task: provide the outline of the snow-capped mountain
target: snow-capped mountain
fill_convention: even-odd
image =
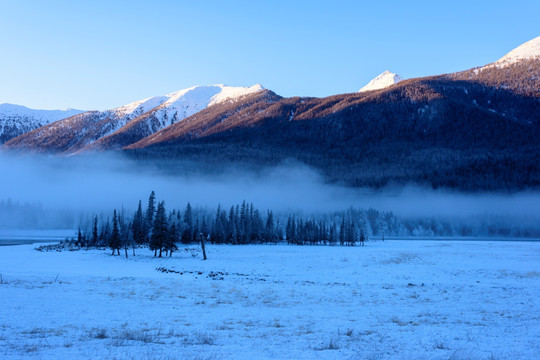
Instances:
[[[231,87],[220,84],[211,86],[197,86],[171,93],[161,98],[164,101],[155,108],[154,115],[164,126],[170,125],[196,113],[207,107],[240,97],[246,95],[265,89],[259,84],[249,87]]]
[[[435,187],[447,187],[468,190],[520,190],[540,187],[540,147],[536,146],[540,133],[540,62],[530,42],[502,57],[515,62],[507,66],[486,66],[455,73],[410,79],[392,86],[403,79],[386,71],[361,90],[380,90],[369,93],[338,94],[324,98],[281,97],[257,85],[247,88],[234,88],[221,85],[195,87],[131,103],[108,111],[83,113],[50,124],[8,141],[3,147],[8,149],[67,154],[123,148],[123,153],[138,158],[163,160],[163,167],[178,158],[208,170],[242,162],[254,167],[294,159],[311,164],[332,179],[357,186],[383,186],[390,183],[430,183]]]
[[[58,120],[66,118],[84,112],[81,110],[72,109],[58,110],[38,110],[19,105],[5,103],[0,105],[0,144],[8,140]]]
[[[250,87],[232,87],[221,84],[209,86],[196,86],[161,96],[153,97],[138,101],[109,110],[85,112],[53,123],[19,137],[10,142],[11,146],[20,148],[67,153],[75,153],[90,145],[94,149],[101,149],[100,144],[93,144],[112,135],[117,135],[118,145],[113,141],[107,140],[107,148],[113,148],[127,145],[132,141],[137,141],[149,135],[196,113],[208,107],[228,101],[233,101],[243,96],[264,90],[262,86],[258,84]]]
[[[500,67],[508,66],[522,60],[527,60],[540,59],[540,36],[539,36],[519,46],[511,51],[493,64]]]
[[[363,92],[368,91],[383,89],[398,83],[405,79],[394,73],[392,73],[387,70],[373,79],[366,85],[359,90],[359,92]]]
[[[169,125],[193,114],[209,106],[214,105],[229,100],[233,100],[238,97],[265,89],[259,84],[249,87],[233,87],[220,84],[209,86],[196,86],[167,94],[163,96],[158,96],[134,102],[105,112],[107,116],[117,119],[117,125],[115,130],[109,131],[111,133],[123,126],[133,119],[154,109],[155,116],[164,122],[164,125]]]
[[[540,96],[540,37],[536,37],[514,49],[498,60],[489,64],[471,69],[446,75],[449,79],[471,81],[481,83],[494,89],[505,89],[521,96],[525,96],[538,99]],[[492,111],[497,111],[497,107],[502,103],[498,100],[495,100],[488,104],[484,104],[483,107]],[[479,101],[476,97],[471,94],[470,101]],[[506,116],[510,116],[514,118],[519,118],[519,116],[506,113]],[[535,110],[533,113],[539,113]]]

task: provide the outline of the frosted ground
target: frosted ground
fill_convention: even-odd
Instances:
[[[147,250],[127,259],[109,256],[109,251],[37,252],[32,245],[0,247],[0,296],[2,307],[0,314],[0,359],[60,359],[327,359],[535,359],[540,352],[540,243],[527,242],[417,241],[368,242],[364,248],[273,246],[208,246],[209,261],[202,262],[198,249],[189,246],[170,258],[154,259]],[[175,271],[166,273],[156,270],[160,267]]]

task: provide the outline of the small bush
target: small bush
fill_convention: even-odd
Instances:
[[[324,344],[320,347],[315,348],[315,350],[321,351],[326,350],[338,350],[340,347],[338,341],[335,337],[331,337],[326,344]]]
[[[196,333],[195,332],[193,341],[191,341],[192,344],[199,345],[214,345],[216,340],[214,335],[213,335],[206,333]]]
[[[106,339],[109,337],[107,333],[106,329],[93,329],[90,336],[96,339]]]

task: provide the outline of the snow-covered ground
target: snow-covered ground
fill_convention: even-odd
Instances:
[[[38,252],[28,245],[0,248],[0,300],[0,359],[92,359],[96,358],[119,359],[535,359],[540,350],[540,242],[425,241],[368,242],[365,247],[229,246],[207,246],[209,261],[202,261],[198,248],[189,247],[169,258],[154,259],[148,251],[140,250],[135,258],[111,257],[108,251]],[[179,272],[166,273],[155,270],[161,267]]]

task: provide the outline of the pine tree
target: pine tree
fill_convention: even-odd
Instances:
[[[345,218],[343,217],[341,225],[339,231],[339,244],[343,246],[345,242],[346,235],[345,222]]]
[[[149,241],[154,220],[155,212],[155,193],[153,190],[150,195],[148,200],[148,204],[146,212],[146,219],[144,227],[145,233],[146,241]]]
[[[288,217],[285,234],[288,245],[292,243],[292,220],[291,216],[288,216]]]
[[[97,214],[94,218],[92,236],[92,246],[97,246],[98,242],[98,219]]]
[[[176,244],[178,240],[178,236],[176,228],[176,223],[172,222],[169,227],[169,230],[163,247],[165,251],[169,253],[169,257],[171,256],[174,251],[178,250],[178,248]]]
[[[237,235],[238,231],[237,226],[237,213],[234,206],[231,206],[229,213],[228,221],[227,238],[228,242],[232,244],[236,244],[237,240]]]
[[[150,243],[150,250],[154,250],[154,256],[156,256],[159,249],[159,257],[163,256],[162,255],[162,251],[165,243],[169,235],[165,205],[164,200],[158,203],[156,215],[154,221]]]
[[[113,256],[116,249],[117,251],[119,256],[119,251],[121,244],[119,227],[117,213],[115,208],[113,215],[113,219],[112,232],[109,241],[109,246],[112,250],[112,251]]]
[[[210,235],[210,239],[211,243],[222,243],[225,241],[224,226],[222,219],[221,213],[222,213],[220,204],[219,206],[218,204],[217,214],[216,212],[216,217],[213,223],[212,228]]]
[[[274,224],[273,215],[272,211],[268,211],[266,224],[265,229],[265,242],[274,242],[275,240],[275,231]]]
[[[134,215],[132,226],[132,231],[134,240],[136,244],[143,244],[146,240],[145,227],[142,209],[142,202],[139,200],[138,208]]]
[[[193,240],[193,218],[192,209],[190,203],[188,202],[186,209],[184,213],[184,226],[185,224],[184,230],[182,234],[182,242],[187,244],[192,242]]]

